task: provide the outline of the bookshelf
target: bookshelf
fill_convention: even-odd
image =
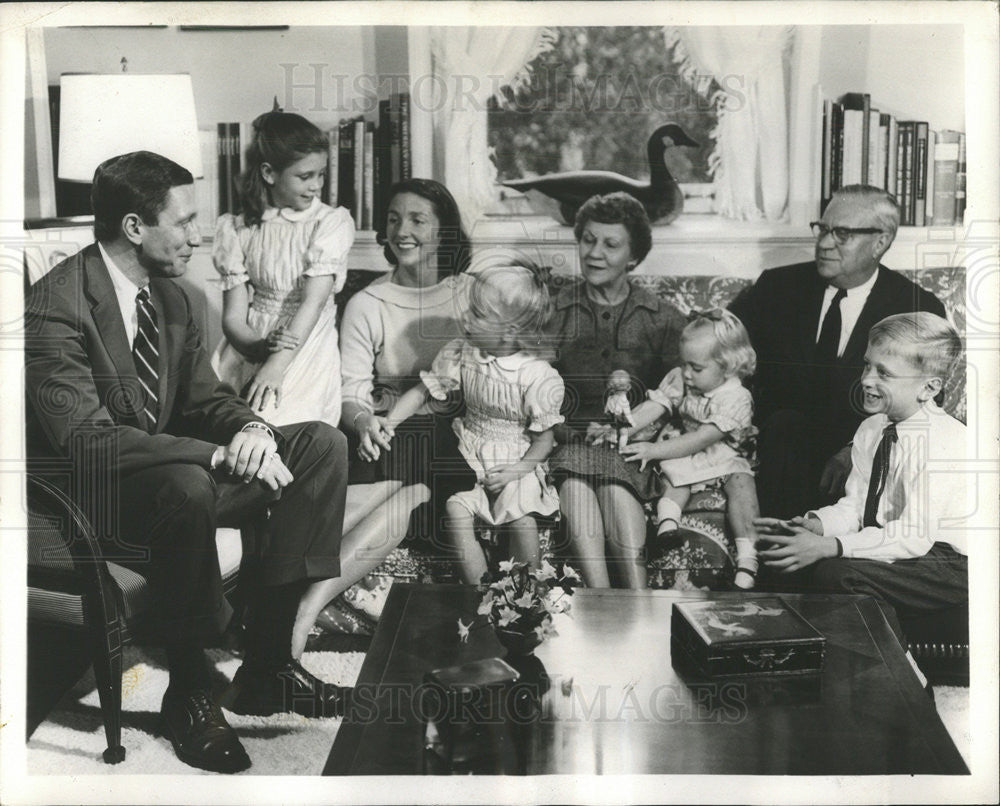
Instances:
[[[861,105],[866,95],[868,106],[896,122],[926,123],[928,132],[966,132],[966,71],[971,68],[962,25],[838,25],[834,26],[799,26],[792,58],[790,189],[790,219],[800,225],[819,216],[824,189],[824,101],[834,105],[849,96],[848,105]],[[926,216],[921,222],[910,209],[904,219],[904,229],[917,226],[916,234],[923,236],[920,225],[951,226],[947,215],[936,221]],[[933,149],[928,142],[927,162],[933,166]],[[861,123],[867,132],[877,132],[878,120],[873,128]],[[863,109],[851,113],[855,120],[865,114]],[[927,178],[933,190],[933,171],[927,171]]]

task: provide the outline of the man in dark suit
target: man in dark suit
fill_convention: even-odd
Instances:
[[[340,432],[321,422],[271,428],[213,374],[187,295],[172,279],[181,276],[199,240],[192,174],[174,162],[147,151],[107,159],[96,171],[92,193],[96,242],[60,264],[30,289],[26,305],[27,446],[33,471],[58,466],[64,486],[88,515],[112,558],[146,575],[155,598],[154,636],[165,645],[170,679],[161,710],[163,728],[181,761],[224,773],[250,767],[250,759],[210,693],[211,679],[202,647],[219,637],[234,614],[223,595],[215,539],[216,528],[259,515],[254,550],[258,568],[251,593],[246,655],[225,703],[234,712],[260,715],[292,710],[311,717],[343,713],[348,692],[311,676],[291,655],[291,638],[300,600],[309,586],[340,573],[339,553],[346,489],[346,440]]]
[[[854,184],[836,192],[823,214],[812,226],[816,238],[815,261],[767,270],[735,300],[730,309],[745,323],[759,360],[753,383],[756,419],[759,429],[757,485],[762,513],[784,519],[838,499],[850,468],[850,441],[865,415],[858,399],[868,333],[872,325],[892,314],[927,311],[944,317],[944,307],[936,297],[878,262],[893,243],[901,217],[895,198],[880,188]]]

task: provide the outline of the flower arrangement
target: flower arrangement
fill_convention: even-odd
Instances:
[[[461,642],[466,642],[478,616],[485,616],[485,622],[500,631],[510,631],[533,637],[537,643],[557,633],[553,625],[553,616],[572,609],[568,597],[572,596],[574,585],[579,584],[580,578],[572,568],[562,563],[555,567],[545,559],[537,570],[526,563],[509,560],[500,562],[497,572],[484,574],[478,589],[483,595],[476,617],[468,624],[458,619],[458,631]]]

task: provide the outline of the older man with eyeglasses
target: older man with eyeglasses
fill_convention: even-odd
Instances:
[[[927,311],[944,317],[944,306],[935,296],[879,262],[894,240],[901,216],[895,198],[882,189],[865,185],[849,185],[836,192],[819,221],[810,224],[816,238],[815,261],[767,270],[735,300],[730,309],[744,322],[758,357],[754,386],[755,414],[760,431],[757,482],[762,513],[786,518],[838,499],[850,468],[850,440],[865,415],[858,399],[868,331],[876,322],[892,314]]]

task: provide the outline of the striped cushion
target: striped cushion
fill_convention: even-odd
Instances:
[[[82,597],[78,595],[28,586],[28,612],[30,620],[73,626],[84,626]],[[119,606],[126,622],[149,608],[151,604],[151,596],[146,579],[134,571],[109,561],[108,568],[120,591]],[[220,528],[216,534],[216,543],[224,588],[228,593],[235,585],[242,554],[241,536],[238,529]]]

